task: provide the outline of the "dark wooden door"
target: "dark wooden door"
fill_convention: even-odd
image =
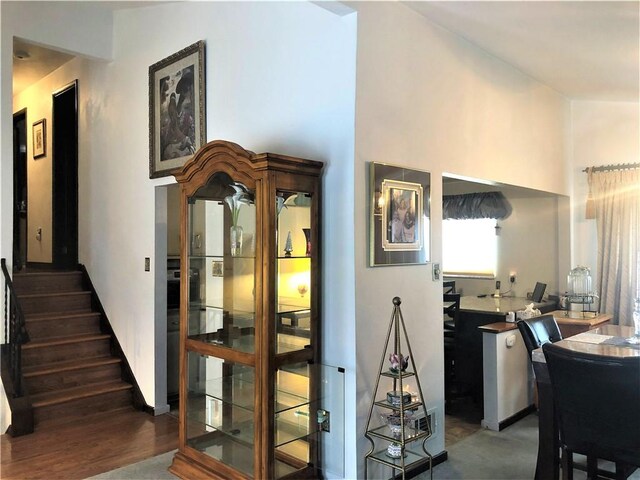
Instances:
[[[26,119],[26,109],[14,114],[13,121],[13,160],[14,164],[13,187],[13,266],[14,270],[20,270],[25,266],[27,259],[27,142]]]
[[[77,106],[77,79],[72,84],[53,94],[52,130],[53,134],[53,265],[60,268],[74,268],[78,262],[78,129]]]

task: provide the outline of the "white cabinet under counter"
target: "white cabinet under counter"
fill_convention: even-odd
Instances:
[[[515,323],[497,322],[479,327],[482,332],[483,342],[483,378],[484,412],[482,426],[491,430],[499,431],[531,412],[533,408],[533,392],[534,378],[527,351],[520,333]]]

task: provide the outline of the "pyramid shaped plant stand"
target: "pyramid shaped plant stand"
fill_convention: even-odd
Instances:
[[[421,428],[420,422],[416,422],[422,412],[424,419],[428,418],[418,375],[415,369],[415,362],[400,307],[401,301],[400,297],[393,297],[394,306],[382,354],[372,401],[366,425],[365,437],[370,441],[371,447],[365,458],[365,478],[367,478],[369,460],[391,467],[393,479],[396,475],[396,470],[401,471],[403,480],[407,472],[427,462],[432,479],[432,457],[426,449],[425,445],[432,433],[428,420]],[[380,392],[381,380],[385,390]],[[407,355],[403,354],[403,348],[406,348]],[[393,333],[393,344],[389,344]],[[378,412],[374,416],[374,408]],[[392,387],[387,391],[387,386]]]

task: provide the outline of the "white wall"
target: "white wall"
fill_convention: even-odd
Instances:
[[[13,173],[12,150],[12,121],[13,105],[12,82],[13,36],[41,45],[57,47],[58,50],[77,53],[94,58],[109,59],[112,52],[112,22],[110,13],[87,3],[57,2],[0,2],[0,68],[1,74],[0,94],[0,184],[0,256],[6,258],[10,266],[12,259],[12,185]]]
[[[53,156],[52,143],[52,94],[66,86],[76,79],[85,75],[84,70],[87,64],[82,59],[76,58],[16,95],[13,104],[13,113],[27,108],[27,191],[28,195],[27,202],[28,206],[27,221],[27,262],[52,263],[52,160]],[[32,126],[34,122],[44,118],[45,122],[46,155],[37,159],[33,158]],[[42,229],[41,240],[36,239],[36,232],[38,228]]]
[[[13,176],[12,153],[11,114],[13,109],[12,100],[12,49],[14,36],[41,45],[94,58],[107,59],[111,57],[112,49],[112,22],[110,13],[87,3],[57,2],[1,2],[0,7],[1,22],[0,45],[0,69],[2,73],[0,88],[0,152],[2,160],[0,167],[1,174],[0,191],[1,206],[0,239],[0,254],[11,262],[12,200],[12,180]]]
[[[586,167],[625,163],[637,163],[640,158],[640,104],[631,102],[571,101],[571,147],[570,166],[573,178],[572,191],[572,267],[579,265],[590,267],[593,280],[597,279],[597,236],[595,219],[585,219],[585,206],[588,195],[587,174],[582,172]],[[567,289],[565,276],[564,290]]]
[[[374,385],[379,357],[392,308],[391,300],[396,294],[403,298],[402,308],[419,369],[422,386],[428,407],[437,407],[438,434],[426,445],[435,455],[444,449],[443,420],[443,389],[442,302],[440,282],[432,282],[430,266],[367,267],[367,163],[373,161],[392,163],[431,171],[432,259],[441,263],[441,173],[446,172],[563,194],[569,191],[564,169],[564,119],[567,102],[557,94],[459,38],[437,27],[400,3],[352,3],[358,11],[358,33],[355,178],[356,305],[358,418],[356,432],[363,431]],[[365,439],[358,438],[358,455],[350,461],[358,463],[360,476],[364,456],[369,446]]]
[[[80,261],[86,265],[147,402],[164,409],[164,398],[155,398],[154,382],[157,367],[165,362],[164,353],[154,351],[153,333],[157,345],[162,343],[159,334],[166,326],[156,298],[163,285],[153,279],[162,264],[153,257],[156,246],[156,204],[155,186],[173,182],[172,178],[148,179],[148,66],[198,40],[206,41],[207,139],[230,139],[255,152],[269,151],[324,161],[323,261],[325,270],[323,312],[329,339],[323,343],[328,361],[347,368],[353,400],[355,393],[353,307],[354,272],[350,260],[353,255],[353,211],[343,208],[345,198],[352,198],[355,89],[355,16],[339,17],[310,3],[213,3],[178,3],[116,12],[113,24],[113,62],[109,64],[79,60],[88,69],[80,77],[80,182],[79,215]],[[91,52],[96,58],[111,52],[111,19],[86,31],[73,25],[92,25],[90,3],[57,5],[58,9],[2,5],[2,117],[8,119],[11,113],[10,82],[11,35],[86,55],[96,41],[104,50]],[[2,225],[11,225],[11,128],[8,122],[2,126]],[[10,227],[2,230],[2,255],[11,258]],[[59,19],[55,27],[41,33],[36,27],[53,18]],[[152,257],[153,271],[144,273],[144,257]],[[33,21],[22,28],[25,17]]]
[[[81,255],[93,277],[117,333],[122,333],[122,343],[148,403],[160,405],[165,399],[153,399],[154,363],[163,363],[165,359],[154,357],[153,346],[146,341],[146,333],[165,326],[158,324],[161,314],[153,308],[154,291],[153,274],[143,272],[143,257],[154,255],[154,186],[173,181],[168,178],[150,181],[148,177],[148,93],[147,74],[149,65],[200,39],[206,41],[207,139],[229,139],[253,151],[270,151],[327,161],[324,223],[345,229],[352,221],[332,206],[343,186],[337,170],[351,164],[353,137],[355,22],[350,19],[343,19],[310,4],[298,3],[182,3],[116,13],[114,25],[114,63],[93,70],[92,109],[95,114],[88,120],[93,126],[91,168],[80,181],[88,185],[87,198],[81,201]],[[325,263],[328,270],[350,254],[348,236],[329,236],[325,230]],[[348,308],[340,309],[340,303],[325,302],[326,330],[341,329],[349,314]],[[354,285],[348,274],[337,282],[331,283],[331,292],[343,286],[335,296],[347,298]],[[340,336],[338,362],[344,365],[351,349],[348,337]],[[190,22],[176,23],[175,18],[191,18]]]

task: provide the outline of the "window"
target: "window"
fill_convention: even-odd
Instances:
[[[480,219],[449,219],[443,220],[443,275],[454,276],[486,277],[491,278],[495,277],[497,261],[497,238],[495,230],[496,219],[484,218]]]

